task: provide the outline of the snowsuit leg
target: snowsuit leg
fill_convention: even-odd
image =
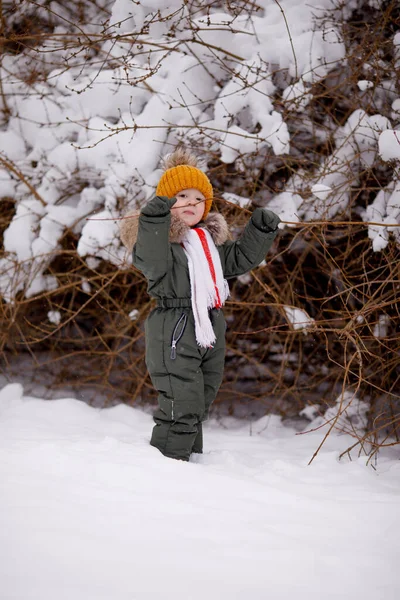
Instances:
[[[202,352],[203,355],[202,359],[201,368],[203,374],[204,388],[204,403],[205,409],[202,417],[202,421],[207,420],[210,408],[217,395],[220,386],[222,382],[225,360],[225,341],[226,323],[222,312],[217,310],[210,311],[210,317],[217,335],[217,340],[213,348],[208,349]],[[203,431],[202,422],[198,422],[198,433],[196,437],[192,448],[192,452],[197,453],[202,453],[203,449]]]
[[[207,420],[210,408],[217,395],[219,389],[222,382],[225,362],[225,351],[226,343],[225,339],[226,329],[226,322],[222,311],[213,309],[215,310],[210,311],[210,316],[217,339],[213,347],[206,350],[203,355],[201,368],[203,373],[204,383],[205,409],[202,421]]]
[[[225,321],[221,311],[211,311],[213,325],[218,340],[212,349],[203,349],[198,346],[195,337],[193,313],[190,308],[157,308],[150,314],[146,322],[146,362],[152,382],[159,394],[158,399],[159,407],[154,416],[155,425],[150,443],[161,451],[167,457],[188,460],[193,449],[198,452],[202,452],[202,437],[201,422],[207,418],[209,408],[216,395],[222,380],[224,363],[225,343]]]
[[[192,448],[192,453],[197,453],[201,454],[203,451],[203,431],[202,422],[199,422],[197,426],[198,430],[197,435],[194,441]]]

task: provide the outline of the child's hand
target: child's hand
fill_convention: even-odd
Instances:
[[[141,210],[141,214],[147,217],[161,216],[159,217],[165,216],[169,214],[171,208],[177,201],[175,197],[171,198],[164,196],[156,196],[145,205]]]
[[[265,208],[262,209],[263,227],[264,232],[272,232],[276,231],[281,220],[278,215],[271,211]]]

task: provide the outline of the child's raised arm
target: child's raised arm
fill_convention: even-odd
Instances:
[[[277,234],[280,217],[268,209],[256,208],[254,211],[241,236],[236,242],[228,242],[222,247],[223,255],[223,269],[225,278],[229,278],[241,275],[256,267],[263,261]]]
[[[168,269],[168,264],[171,259],[171,255],[169,239],[171,215],[170,210],[173,205],[176,201],[176,198],[168,198],[164,196],[156,196],[143,207],[140,213],[137,238],[135,246],[133,248],[133,263],[145,276],[150,282],[154,282],[162,278],[166,273]]]

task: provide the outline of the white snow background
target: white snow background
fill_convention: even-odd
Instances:
[[[157,600],[161,598],[181,600],[396,600],[399,596],[399,529],[400,463],[394,449],[380,456],[376,470],[366,465],[366,457],[337,460],[350,436],[331,434],[310,467],[308,463],[323,436],[322,430],[300,435],[281,424],[279,417],[265,417],[252,424],[227,418],[221,422],[211,421],[205,425],[205,453],[187,463],[166,458],[148,444],[153,421],[148,413],[123,405],[98,410],[72,398],[48,401],[23,395],[22,385],[10,383],[0,393],[0,596],[2,600]]]

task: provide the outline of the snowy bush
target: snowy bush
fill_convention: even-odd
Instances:
[[[142,323],[150,307],[141,273],[133,272],[118,235],[118,221],[128,209],[139,207],[152,195],[160,175],[160,157],[183,142],[202,157],[216,190],[216,208],[225,214],[237,234],[254,206],[269,206],[285,220],[277,245],[254,275],[236,282],[227,314],[230,325],[227,376],[220,398],[236,395],[268,399],[269,408],[279,396],[279,411],[294,415],[310,400],[334,401],[342,384],[359,386],[372,403],[376,392],[388,391],[388,412],[398,414],[399,398],[395,383],[399,377],[398,342],[398,248],[400,240],[400,91],[396,77],[400,64],[399,11],[393,2],[319,0],[318,6],[305,0],[216,2],[193,0],[96,0],[53,2],[3,2],[4,42],[0,68],[0,157],[2,254],[0,258],[0,293],[2,297],[3,351],[52,351],[61,356],[63,378],[69,381],[75,359],[85,354],[92,362],[93,370],[78,375],[87,385],[105,387],[131,398],[145,397],[149,386],[144,373]],[[307,315],[307,336],[296,315]],[[385,337],[376,329],[385,313]]]

